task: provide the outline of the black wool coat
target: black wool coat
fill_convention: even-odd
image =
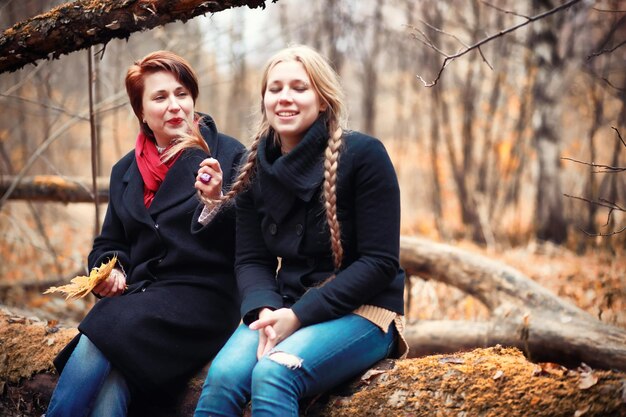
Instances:
[[[199,149],[186,149],[170,168],[150,207],[146,208],[143,201],[143,181],[132,150],[111,168],[110,199],[101,234],[95,240],[87,261],[90,269],[107,261],[115,255],[126,273],[128,288],[122,296],[101,298],[80,324],[79,331],[87,336],[125,377],[133,391],[155,397],[183,387],[186,380],[212,359],[239,323],[239,302],[234,275],[235,214],[233,208],[222,210],[210,224],[191,233],[200,205],[194,185],[200,162],[209,155]],[[237,166],[245,151],[244,146],[234,139],[219,133],[212,119],[205,115],[200,129],[211,150],[211,155],[219,161],[224,174],[226,188],[236,174]],[[55,365],[61,371],[77,342],[76,338],[56,358]]]
[[[242,300],[241,312],[245,323],[253,321],[261,307],[280,308],[290,306],[304,326],[340,317],[365,304],[377,306],[403,314],[404,272],[399,266],[400,200],[399,186],[392,163],[382,143],[375,138],[356,132],[346,132],[338,163],[337,204],[344,255],[343,263],[339,271],[334,270],[331,254],[330,236],[320,195],[323,181],[323,162],[328,133],[322,120],[318,119],[309,129],[299,144],[286,155],[281,155],[280,149],[268,139],[263,139],[258,148],[257,171],[250,188],[237,199],[237,229],[236,274]],[[318,285],[334,272],[337,277],[323,286]],[[280,267],[277,273],[278,262],[281,258]]]

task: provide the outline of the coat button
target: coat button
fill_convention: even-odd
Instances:
[[[141,292],[145,292],[146,290],[145,286],[144,288],[141,289]]]
[[[269,226],[269,231],[271,235],[276,235],[277,231],[277,225],[275,223],[271,223]]]
[[[155,223],[154,227],[156,228],[154,229],[159,229],[159,227],[158,223]]]
[[[296,227],[296,234],[299,236],[301,236],[303,233],[304,228],[302,224],[297,224]]]

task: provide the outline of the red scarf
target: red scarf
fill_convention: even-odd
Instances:
[[[157,150],[155,142],[140,132],[137,138],[135,149],[136,160],[144,183],[144,205],[149,208],[155,196],[169,169],[178,158],[180,156],[180,152],[173,157],[169,161],[165,163],[161,161],[161,156]]]

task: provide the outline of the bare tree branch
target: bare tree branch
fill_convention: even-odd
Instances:
[[[547,17],[560,11],[568,8],[581,1],[582,0],[571,0],[550,10],[532,17],[524,17],[528,20],[524,22],[487,37],[477,42],[454,54],[447,55],[442,63],[440,68],[434,80],[430,82],[425,81],[419,74],[415,76],[422,82],[425,87],[433,87],[440,79],[444,70],[449,63],[475,49],[479,49],[483,45],[493,40],[506,35],[514,31],[531,23]]]
[[[76,0],[61,5],[47,12],[17,24],[6,30],[0,37],[0,73],[15,71],[27,64],[46,58],[55,59],[62,55],[94,45],[105,44],[113,38],[127,38],[134,32],[141,31],[178,20],[185,21],[202,14],[218,12],[230,8],[244,6],[252,8],[265,7],[265,0],[153,0],[149,1],[129,0]]]

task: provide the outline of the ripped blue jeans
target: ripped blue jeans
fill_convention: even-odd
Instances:
[[[244,324],[240,325],[212,362],[195,411],[194,417],[205,417],[242,416],[243,410],[251,399],[253,417],[298,416],[298,401],[302,398],[317,395],[363,372],[380,360],[388,356],[394,345],[396,332],[393,323],[387,333],[366,319],[352,314],[340,318],[302,328],[283,341],[261,359],[257,361],[258,332],[251,330]]]

